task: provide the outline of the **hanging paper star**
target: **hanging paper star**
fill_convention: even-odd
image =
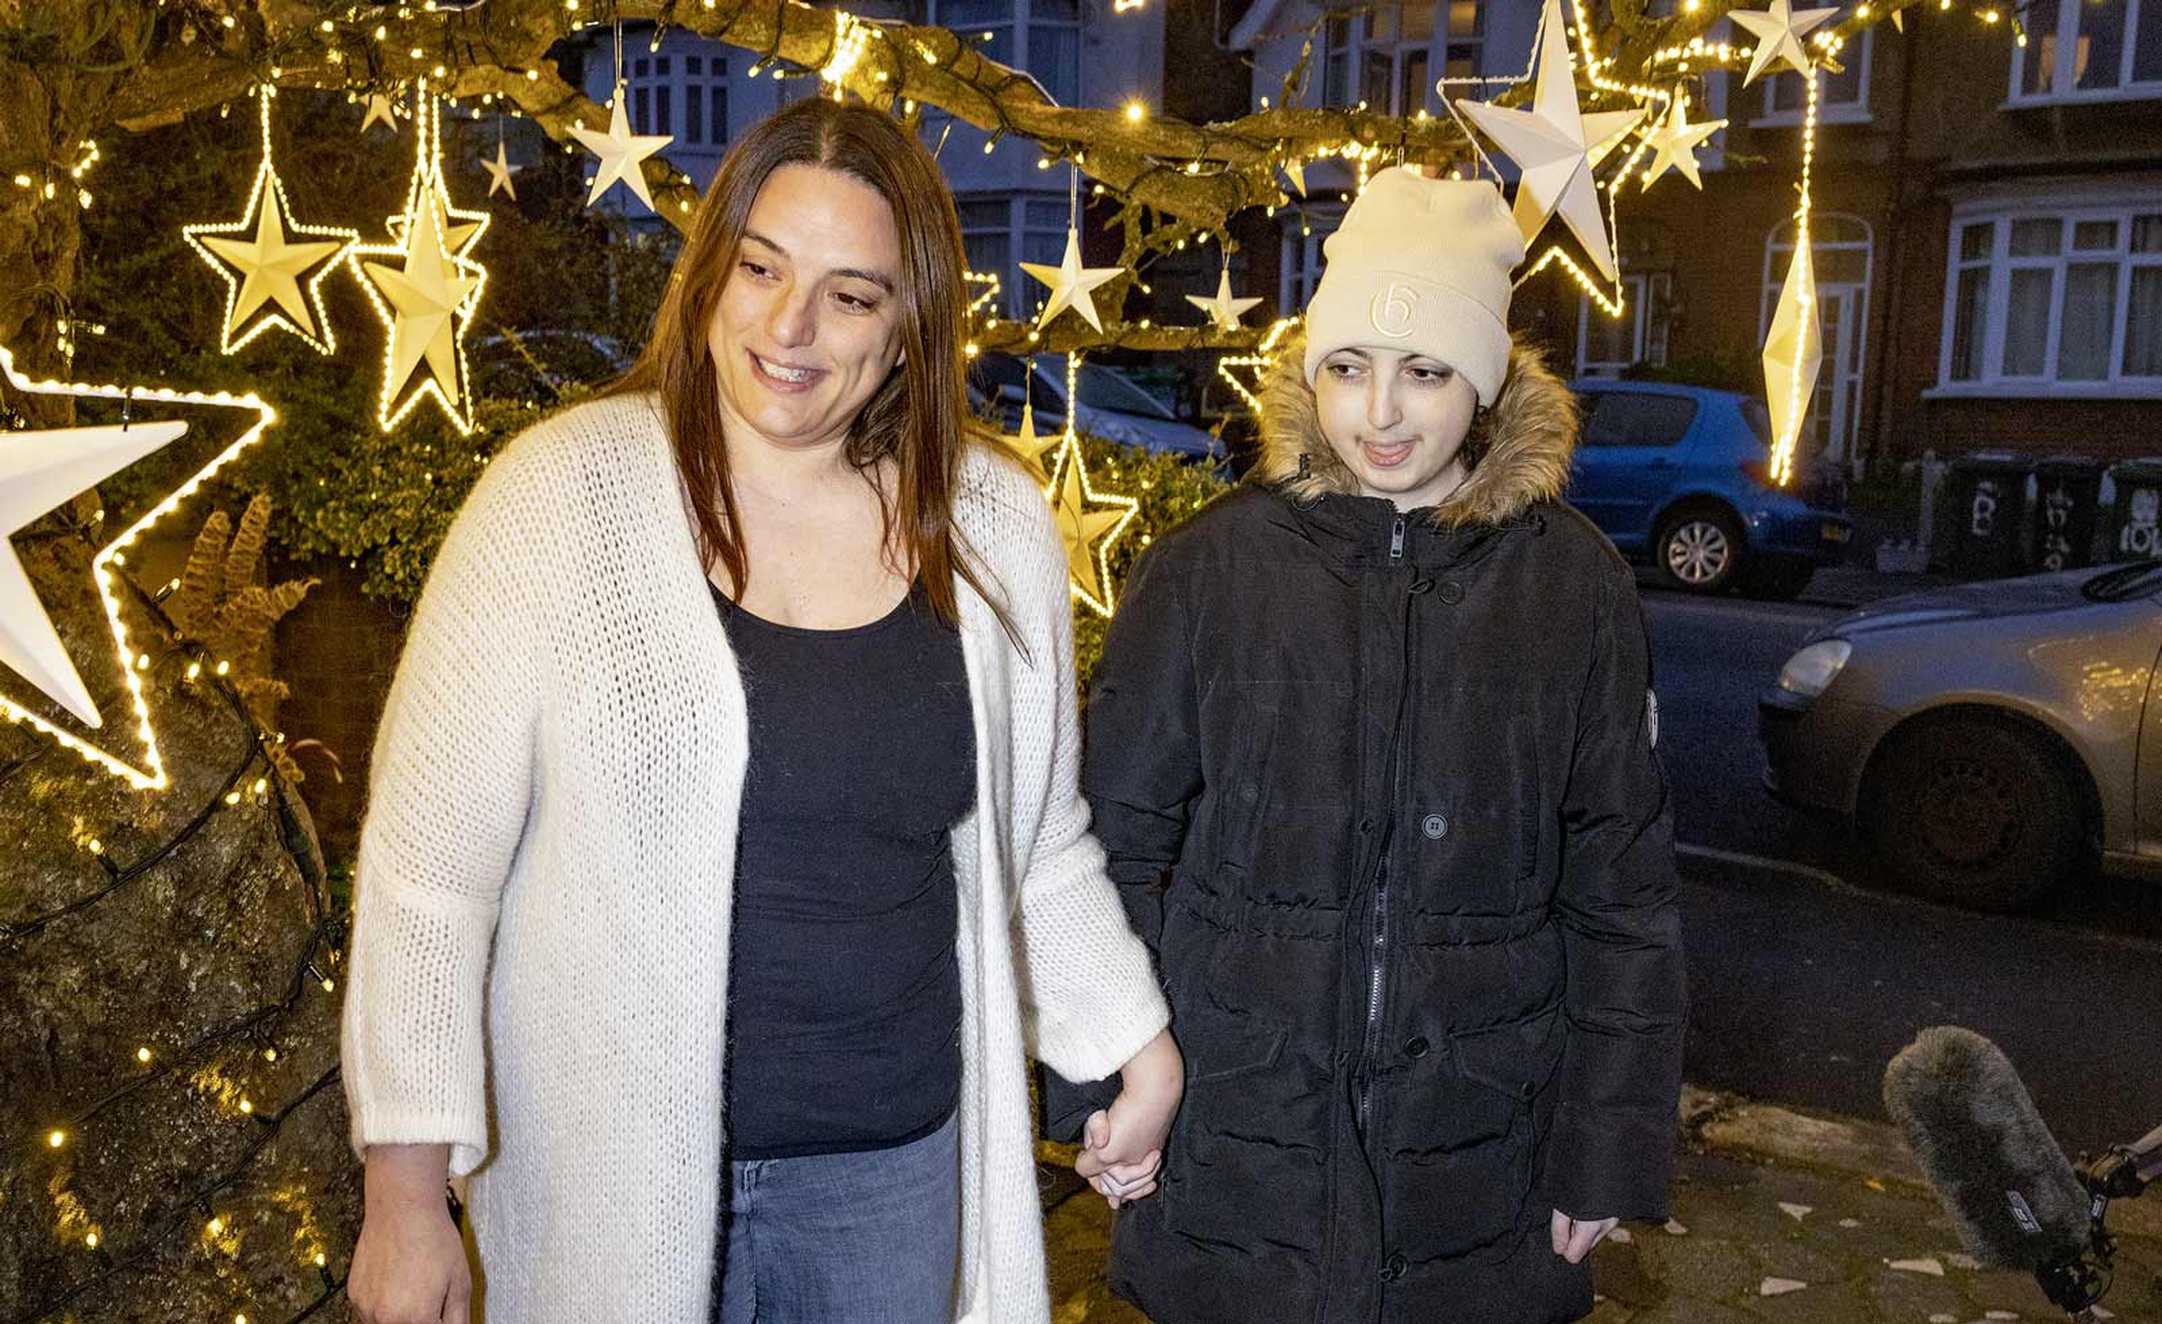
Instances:
[[[1287,159],[1278,164],[1299,196],[1303,199],[1307,193],[1303,162]]]
[[[1533,111],[1526,112],[1467,99],[1455,102],[1522,170],[1513,212],[1527,245],[1557,211],[1608,280],[1618,280],[1617,268],[1595,190],[1593,169],[1643,115],[1643,110],[1581,114],[1564,31],[1560,0],[1545,0]]]
[[[1772,0],[1768,11],[1730,10],[1727,16],[1757,37],[1758,41],[1744,84],[1745,88],[1768,69],[1784,62],[1806,77],[1810,71],[1811,61],[1800,38],[1837,13],[1837,9],[1830,7],[1793,12],[1790,0]]]
[[[1259,297],[1233,298],[1229,281],[1228,266],[1222,270],[1217,291],[1213,297],[1185,296],[1188,301],[1208,314],[1218,330],[1229,332],[1241,329],[1240,316],[1262,301]]]
[[[509,163],[505,153],[505,144],[499,140],[496,158],[492,161],[482,161],[483,166],[490,176],[488,195],[492,197],[500,187],[514,202],[517,198],[511,176],[525,167]]]
[[[395,105],[390,97],[381,93],[370,93],[366,99],[366,113],[359,130],[364,136],[370,127],[380,120],[384,124],[395,132],[397,127],[395,121]]]
[[[1113,610],[1107,550],[1137,513],[1138,502],[1135,498],[1096,493],[1089,483],[1079,441],[1070,424],[1059,445],[1047,493],[1068,551],[1071,592],[1099,614],[1109,617]]]
[[[183,226],[183,237],[227,284],[228,304],[221,330],[221,352],[231,355],[264,331],[277,326],[293,333],[322,354],[333,354],[337,345],[323,302],[321,285],[358,241],[358,232],[349,228],[305,225],[290,220],[290,206],[272,162],[269,125],[271,90],[266,86],[259,96],[264,151],[242,219],[232,222]],[[324,239],[295,243],[287,241],[288,228]],[[253,316],[268,305],[271,311],[259,319]],[[302,279],[314,271],[303,292]]]
[[[258,397],[32,379],[18,370],[12,352],[0,345],[0,368],[15,391],[123,402],[136,408],[190,405],[238,409],[253,416],[240,436],[91,557],[92,572],[142,745],[142,767],[134,766],[21,703],[0,694],[0,717],[32,727],[140,790],[162,789],[169,783],[142,688],[137,654],[129,643],[113,579],[130,546],[267,430],[277,414]],[[12,533],[67,499],[185,434],[188,423],[161,420],[0,435],[0,527]],[[87,726],[103,729],[101,718],[30,586],[10,543],[0,542],[0,659]]]
[[[1896,31],[1903,35],[1904,27],[1903,23],[1904,15],[1904,9],[1895,9],[1890,15]]]
[[[419,93],[416,162],[404,213],[390,224],[395,242],[354,248],[349,260],[389,334],[385,373],[378,399],[378,425],[387,432],[425,396],[432,396],[461,434],[472,431],[462,339],[486,281],[486,269],[462,255],[487,227],[486,213],[461,212],[451,207],[440,167],[439,111],[424,84]],[[429,369],[410,393],[399,397],[422,363]],[[453,229],[449,217],[469,218],[471,225]],[[396,259],[397,265],[359,260],[363,256]]]
[[[672,142],[671,135],[635,135],[631,133],[625,107],[625,86],[619,82],[612,97],[610,126],[605,133],[573,125],[569,131],[600,160],[589,192],[588,207],[594,204],[617,181],[625,182],[650,211],[653,207],[640,163]]]
[[[1677,88],[1672,98],[1667,115],[1658,125],[1643,135],[1645,143],[1654,149],[1654,160],[1642,173],[1642,187],[1647,189],[1671,167],[1677,169],[1700,191],[1702,183],[1694,148],[1726,125],[1729,121],[1722,119],[1692,124],[1687,122],[1685,100],[1681,89]]]
[[[1039,483],[1048,485],[1051,473],[1044,463],[1045,455],[1057,450],[1063,443],[1063,436],[1055,434],[1047,438],[1039,438],[1035,431],[1031,402],[1025,402],[1017,434],[1000,434],[999,441],[1021,461]]]
[[[1070,224],[1064,256],[1059,266],[1024,262],[1020,264],[1027,274],[1049,287],[1050,296],[1037,318],[1036,325],[1039,329],[1050,323],[1066,308],[1073,307],[1100,333],[1104,327],[1090,292],[1124,272],[1122,267],[1086,268],[1082,267],[1077,230]]]
[[[1803,243],[1797,248],[1787,274],[1762,355],[1773,434],[1771,469],[1772,480],[1783,485],[1790,471],[1792,454],[1807,414],[1821,366],[1822,340],[1810,247]]]

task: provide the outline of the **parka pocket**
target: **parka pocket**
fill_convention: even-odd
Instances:
[[[1194,1240],[1248,1246],[1260,1240],[1299,1245],[1318,1236],[1311,1217],[1322,1188],[1319,1148],[1291,1139],[1306,1126],[1298,1117],[1310,1093],[1295,1062],[1286,1061],[1288,1030],[1263,1023],[1210,1016],[1198,1024],[1189,1017],[1180,1045],[1187,1058],[1186,1089],[1165,1150],[1162,1182],[1157,1194],[1168,1231]]]
[[[1392,1093],[1383,1176],[1385,1215],[1392,1227],[1404,1229],[1400,1244],[1413,1261],[1507,1255],[1541,1211],[1531,1208],[1541,1148],[1550,1123],[1553,1100],[1546,1088],[1560,1062],[1565,1024],[1558,1005],[1517,1022],[1450,1035],[1445,1064],[1413,1075]]]

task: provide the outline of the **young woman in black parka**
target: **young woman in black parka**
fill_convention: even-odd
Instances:
[[[1494,184],[1430,179],[1401,166],[1371,179],[1327,244],[1328,265],[1299,343],[1283,352],[1266,387],[1264,452],[1254,479],[1148,549],[1135,566],[1091,686],[1083,786],[1135,928],[1156,951],[1189,1077],[1157,1182],[1097,1186],[1118,1204],[1111,1283],[1159,1324],[1266,1321],[1551,1324],[1592,1310],[1589,1251],[1620,1219],[1666,1218],[1686,999],[1668,807],[1645,628],[1630,569],[1593,525],[1560,501],[1578,425],[1573,396],[1505,327],[1511,279],[1523,242]],[[1052,1129],[1099,1135],[1104,1096],[1051,1082]]]

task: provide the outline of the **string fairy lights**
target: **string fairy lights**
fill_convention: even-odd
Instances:
[[[253,421],[230,443],[92,556],[93,576],[142,749],[139,765],[90,741],[18,701],[0,694],[0,716],[38,731],[138,790],[162,790],[170,784],[141,680],[152,659],[131,644],[115,587],[116,567],[124,566],[129,548],[263,434],[277,419],[276,411],[255,394],[185,391],[170,388],[33,379],[18,369],[12,351],[0,345],[0,369],[14,388],[27,393],[120,401],[125,412],[138,402],[155,406],[198,405],[253,413]],[[141,446],[142,455],[176,438],[185,425],[130,423],[125,413],[118,432],[132,427],[149,438],[164,437]],[[126,462],[96,473],[97,464],[75,469],[82,490]],[[0,457],[8,456],[17,442],[0,441]],[[19,594],[8,605],[18,614],[26,608]],[[85,722],[93,728],[101,724],[93,711]]]

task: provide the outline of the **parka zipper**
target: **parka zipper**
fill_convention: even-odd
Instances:
[[[1371,1086],[1379,1052],[1379,1039],[1387,950],[1388,840],[1393,839],[1393,820],[1401,801],[1402,782],[1403,701],[1400,697],[1398,718],[1391,739],[1392,802],[1389,808],[1390,829],[1386,834],[1383,854],[1376,866],[1369,992],[1357,1115],[1363,1133],[1370,1114]],[[1402,561],[1407,531],[1407,518],[1399,511],[1391,528],[1390,559],[1392,566]],[[1405,652],[1406,670],[1400,682],[1400,696],[1408,690],[1410,679],[1408,667],[1410,622],[1407,597]]]

